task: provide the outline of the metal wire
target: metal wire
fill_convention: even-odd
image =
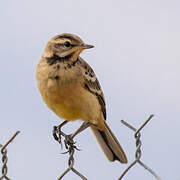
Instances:
[[[140,131],[142,130],[147,123],[151,120],[154,115],[150,115],[148,119],[137,129],[133,127],[133,126],[123,120],[121,120],[122,123],[129,128],[135,132],[134,135],[136,142],[136,146],[135,159],[125,170],[119,178],[118,180],[122,180],[122,179],[125,175],[134,165],[138,163],[152,174],[156,179],[157,180],[161,180],[161,178],[150,168],[146,165],[140,160],[141,158],[142,153],[141,150],[141,146],[142,144],[140,139],[141,135]],[[65,139],[64,142],[66,149],[68,149],[68,151],[61,154],[65,154],[68,153],[69,155],[68,164],[68,168],[62,173],[58,179],[59,180],[61,180],[67,173],[71,171],[81,178],[83,180],[87,180],[87,178],[74,168],[74,156],[75,150],[79,150],[75,145],[72,135],[67,135],[63,132],[61,131],[57,133],[60,135],[60,137],[55,136],[55,140],[60,139],[62,135]],[[7,142],[3,145],[0,144],[0,151],[2,155],[2,165],[1,172],[2,170],[2,175],[0,178],[0,180],[6,179],[7,180],[12,180],[7,176],[8,170],[7,163],[8,159],[7,154],[7,147],[20,132],[21,131],[17,131]]]
[[[2,177],[1,175],[0,180],[6,179],[7,180],[11,180],[7,175],[8,170],[7,163],[8,159],[7,155],[7,151],[6,147],[10,144],[8,143],[11,143],[16,136],[21,132],[19,131],[18,131],[4,144],[6,145],[2,145],[0,144],[1,151],[2,157],[2,167],[1,172],[2,170]]]
[[[129,170],[130,169],[137,163],[138,163],[152,174],[157,180],[161,180],[161,178],[150,168],[146,165],[140,160],[142,152],[141,154],[141,146],[142,144],[140,139],[141,135],[140,132],[144,127],[151,119],[154,115],[150,115],[149,117],[138,129],[134,128],[134,127],[123,120],[121,120],[122,123],[129,128],[135,132],[134,136],[136,140],[136,146],[135,159],[125,170],[119,178],[118,180],[122,180],[122,179],[124,176]]]
[[[59,132],[59,134],[61,133],[61,135],[65,137],[65,140],[64,141],[66,149],[68,149],[68,151],[64,153],[61,154],[64,154],[69,153],[68,165],[69,167],[62,173],[58,179],[59,180],[61,180],[67,173],[71,171],[73,172],[81,178],[81,179],[86,180],[88,179],[73,167],[74,165],[74,156],[75,150],[79,150],[75,145],[75,143],[71,136],[72,135],[66,135],[66,134],[62,132],[63,133]]]

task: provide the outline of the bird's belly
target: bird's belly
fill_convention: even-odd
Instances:
[[[80,119],[84,121],[93,123],[94,124],[98,124],[100,123],[99,119],[103,119],[101,109],[97,99],[94,95],[85,89],[83,85],[83,80],[79,77],[78,80],[68,79],[64,80],[65,78],[61,79],[62,75],[61,77],[60,75],[59,80],[51,79],[44,78],[38,85],[40,91],[43,99],[44,101],[50,109],[56,113],[59,117],[68,121],[70,121]]]
[[[51,107],[52,110],[60,117],[67,120],[68,121],[77,120],[75,119],[80,119],[80,109],[79,111],[78,107],[74,106],[70,105],[72,106],[68,106],[67,103],[67,99],[65,104],[63,101],[63,99],[61,99],[62,101],[55,105],[55,104],[52,106]]]
[[[71,121],[69,120],[73,120],[80,119],[81,118],[80,113],[81,115],[81,99],[78,95],[77,91],[81,91],[80,90],[77,83],[74,84],[72,83],[67,86],[64,84],[60,84],[53,80],[48,80],[45,90],[43,88],[41,92],[43,99],[49,108],[53,110],[58,116],[62,118]]]

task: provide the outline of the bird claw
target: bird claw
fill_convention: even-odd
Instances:
[[[53,136],[55,140],[59,142],[60,145],[61,143],[61,150],[63,148],[62,143],[62,137],[61,139],[62,133],[61,128],[57,126],[54,126],[53,129]]]
[[[53,126],[53,136],[55,140],[59,142],[58,140],[59,138],[57,135],[57,126]]]
[[[70,150],[71,147],[74,147],[75,142],[74,141],[71,137],[71,135],[65,135],[65,139],[64,142],[66,149]]]
[[[65,139],[64,142],[65,147],[68,151],[62,153],[60,154],[65,154],[69,152],[73,149],[75,149],[79,151],[80,151],[82,150],[76,147],[78,146],[75,146],[75,142],[76,143],[73,139],[70,133],[70,135],[67,135],[61,131],[61,127],[57,126],[54,126],[53,129],[53,136],[55,140],[59,142],[60,145],[61,143],[61,149],[63,149],[62,140],[61,136],[62,137],[63,135]]]
[[[60,153],[62,154],[67,154],[69,151],[70,150]]]
[[[77,151],[81,151],[81,149],[80,149],[75,146],[74,147]]]

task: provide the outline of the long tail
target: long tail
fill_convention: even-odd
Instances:
[[[121,146],[116,138],[106,123],[105,121],[105,130],[103,131],[101,131],[92,126],[91,127],[92,130],[95,135],[96,138],[104,153],[108,159],[109,161],[113,161],[117,160],[121,162],[122,163],[127,163],[127,158]]]

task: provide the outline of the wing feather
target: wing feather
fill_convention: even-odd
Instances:
[[[84,76],[84,88],[88,90],[91,93],[95,95],[101,107],[102,112],[105,120],[106,120],[106,106],[104,96],[102,91],[101,88],[100,84],[92,68],[81,58],[79,58],[80,65],[81,65]]]

